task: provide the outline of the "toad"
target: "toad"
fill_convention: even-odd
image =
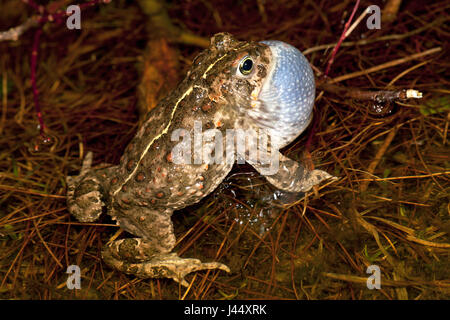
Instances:
[[[304,131],[310,123],[315,96],[315,82],[313,73],[307,59],[295,47],[280,41],[239,41],[226,32],[212,36],[210,47],[199,54],[194,60],[185,78],[176,89],[147,114],[144,122],[126,149],[118,165],[97,169],[91,168],[92,152],[86,155],[79,176],[67,176],[67,199],[68,209],[80,222],[94,222],[105,210],[119,226],[137,237],[113,241],[104,247],[101,255],[109,265],[123,272],[145,278],[172,278],[186,287],[185,275],[195,271],[210,269],[231,270],[220,262],[203,262],[194,258],[182,258],[172,251],[176,242],[171,217],[174,211],[196,203],[213,191],[232,169],[233,163],[229,158],[218,161],[190,161],[190,155],[196,151],[211,153],[219,149],[237,153],[235,158],[244,159],[278,189],[291,192],[306,192],[322,181],[333,177],[322,170],[309,170],[303,165],[281,154],[278,149],[288,144]],[[264,149],[258,144],[250,144],[258,152],[249,152],[244,149],[230,150],[230,132],[237,129],[266,132],[271,142],[265,150],[270,152],[277,165],[274,170],[267,170],[267,164],[258,158]],[[199,123],[205,128],[222,134],[228,139],[217,139],[213,145],[206,143],[195,146],[193,152],[189,152],[192,142],[180,144],[179,140],[192,133]],[[188,161],[179,161],[180,155],[173,152],[182,145],[187,148],[181,158]],[[185,131],[175,139],[173,133],[181,128]]]

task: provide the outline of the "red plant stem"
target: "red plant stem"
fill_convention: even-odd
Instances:
[[[45,10],[45,7],[39,5],[34,2],[34,0],[23,0],[21,1],[27,4],[31,7],[37,11],[37,12],[42,14]]]
[[[55,13],[42,15],[38,20],[39,23],[45,23],[49,21],[51,22],[55,20],[58,20],[67,16],[69,15],[65,12],[67,11],[61,11],[59,10]],[[81,11],[86,8],[101,3],[107,3],[111,1],[109,0],[93,0],[89,2],[88,2],[78,5]]]
[[[318,121],[320,115],[316,114],[316,115],[317,116],[313,117],[313,123],[310,132],[308,136],[307,141],[305,144],[305,149],[308,153],[310,148],[317,128],[318,123],[319,119]]]
[[[42,116],[41,109],[39,103],[39,94],[36,83],[36,76],[37,60],[39,45],[39,41],[42,30],[38,28],[34,35],[31,58],[31,82],[35,108],[39,122],[39,128],[41,137],[45,137],[44,130],[44,122]]]
[[[47,138],[44,132],[45,127],[39,102],[39,92],[37,88],[36,79],[37,60],[39,47],[39,40],[42,33],[42,29],[38,28],[34,35],[31,58],[31,81],[33,96],[35,107],[36,112],[39,123],[40,136],[45,140],[49,139]],[[59,11],[53,14],[47,14],[46,8],[42,6],[35,3],[34,0],[21,0],[26,3],[37,11],[41,16],[37,19],[38,23],[43,24],[49,21],[54,21],[58,23],[62,23],[62,18],[69,15],[64,11]],[[92,1],[79,5],[81,11],[82,10],[90,6],[93,6],[101,2],[108,3],[111,1],[109,0],[92,0]]]
[[[327,77],[337,52],[346,36],[345,35],[348,29],[359,6],[361,0],[357,0],[354,7],[350,17],[349,19],[346,23],[343,31],[338,42],[334,48],[331,56],[329,61],[328,62],[327,67],[325,71],[324,76]],[[311,146],[318,122],[318,118],[317,116],[314,120],[311,131],[310,131],[305,147],[306,151],[309,151],[310,146]]]
[[[338,50],[340,47],[343,41],[346,37],[346,33],[348,29],[359,6],[360,0],[357,0],[352,12],[352,13],[349,19],[345,25],[344,29],[338,42],[334,48],[330,59],[327,66],[324,76],[328,76],[330,69]]]

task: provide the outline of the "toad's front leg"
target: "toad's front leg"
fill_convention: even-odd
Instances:
[[[259,173],[265,176],[269,183],[281,190],[289,192],[308,192],[313,186],[317,185],[323,181],[329,179],[337,179],[337,178],[322,170],[309,170],[302,164],[282,155],[281,153],[277,152],[279,161],[272,161],[269,166],[264,165],[257,161],[248,161]]]
[[[115,168],[116,167],[111,166],[101,169],[91,169],[91,167],[93,156],[92,152],[88,152],[83,161],[82,168],[79,175],[75,176],[67,176],[66,180],[67,186],[67,203],[69,212],[82,222],[91,222],[97,220],[101,214],[105,205],[104,200],[106,179]]]
[[[125,218],[117,218],[118,222],[124,229],[143,237],[141,238],[129,238],[115,241],[106,245],[102,251],[102,255],[105,262],[120,271],[129,274],[135,275],[141,278],[171,278],[178,282],[184,286],[188,286],[188,282],[183,278],[189,273],[202,270],[219,269],[230,273],[230,269],[226,265],[216,262],[204,263],[197,259],[185,258],[181,258],[175,253],[171,252],[175,244],[175,237],[172,222],[170,218],[171,211],[167,210],[162,213],[156,210],[147,208],[139,208],[139,224],[136,224],[131,218],[136,215],[132,213]]]

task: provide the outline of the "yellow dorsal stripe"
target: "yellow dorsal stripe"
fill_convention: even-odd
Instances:
[[[145,156],[152,145],[155,141],[168,132],[170,126],[174,116],[177,108],[180,102],[188,95],[192,92],[193,88],[192,85],[180,98],[175,104],[172,111],[170,120],[167,125],[160,134],[154,137],[146,147],[142,153],[134,169],[131,173],[120,186],[119,188],[114,191],[113,195],[115,195],[121,190],[122,186],[126,184],[132,177],[136,172],[142,160]]]
[[[141,162],[154,142],[162,136],[168,132],[170,126],[176,111],[179,104],[186,96],[190,94],[195,86],[191,86],[178,100],[175,104],[172,111],[170,120],[167,125],[162,132],[152,139],[146,147],[142,153],[133,171],[128,176],[124,181],[113,193],[114,196],[120,191],[123,185],[124,185],[131,179],[138,169]],[[214,66],[218,62],[227,56],[229,54],[225,54],[210,65],[208,67],[202,76],[202,78],[206,78],[207,74]],[[232,49],[237,50],[238,48]]]
[[[227,54],[224,54],[224,55],[215,61],[213,62],[215,63],[210,64],[204,73],[202,77],[205,79],[206,79],[208,71],[213,68],[215,64],[227,56]]]

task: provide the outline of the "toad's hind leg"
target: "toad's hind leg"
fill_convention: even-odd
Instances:
[[[106,245],[102,252],[103,258],[108,264],[122,272],[135,275],[141,278],[171,278],[178,282],[184,286],[188,286],[187,281],[183,278],[189,273],[201,270],[218,269],[230,272],[230,269],[226,265],[216,262],[202,263],[199,259],[181,258],[175,253],[170,252],[175,245],[175,237],[172,222],[170,218],[171,211],[161,212],[153,209],[143,208],[139,208],[142,212],[138,215],[133,214],[127,215],[126,219],[118,218],[119,224],[126,230],[143,238],[130,238],[114,241]],[[138,221],[132,221],[132,217],[140,217]]]

